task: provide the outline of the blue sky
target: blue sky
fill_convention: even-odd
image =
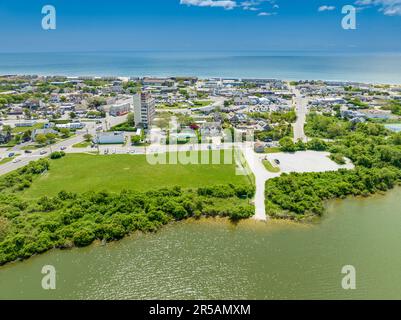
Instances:
[[[0,52],[72,51],[127,50],[217,50],[285,50],[296,51],[300,50],[386,52],[401,52],[401,0],[205,0],[50,0],[46,1],[30,0],[0,0]],[[341,7],[347,4],[352,4],[358,7],[357,30],[342,30],[341,25]],[[57,30],[46,31],[41,29],[41,7],[48,4],[54,5],[57,11]]]

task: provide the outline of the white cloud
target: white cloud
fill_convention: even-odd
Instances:
[[[180,0],[180,4],[191,6],[208,7],[220,7],[228,10],[237,7],[237,5],[236,1],[228,0]]]
[[[257,11],[262,10],[260,8],[252,7],[248,7],[247,6],[243,7],[244,10],[253,11]]]
[[[262,4],[262,3],[268,1],[266,0],[248,0],[246,1],[242,1],[239,6],[243,8],[243,10],[253,11],[257,11],[261,10],[258,6]]]
[[[265,6],[268,5],[274,9],[278,9],[280,7],[276,4],[276,0],[216,0],[180,0],[180,4],[189,6],[208,7],[220,7],[229,10],[237,8],[241,8],[244,10],[254,12],[265,10]],[[260,12],[258,15],[263,16],[269,16],[277,13]]]
[[[260,16],[270,16],[274,13],[262,12],[261,12],[257,15]]]
[[[331,6],[323,5],[324,6],[320,6],[318,9],[319,12],[328,11],[332,11],[336,9],[335,6]]]
[[[401,16],[401,0],[359,0],[354,3],[363,7],[368,7],[375,6],[379,7],[379,11],[384,13],[382,14],[386,15],[391,16]]]

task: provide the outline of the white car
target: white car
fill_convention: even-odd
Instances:
[[[22,160],[17,158],[13,160],[12,163],[17,163],[21,161]]]

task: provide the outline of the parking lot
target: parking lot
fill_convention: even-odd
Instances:
[[[354,165],[347,159],[347,163],[344,165],[339,165],[334,162],[327,157],[331,154],[326,152],[306,151],[301,152],[291,153],[274,153],[266,155],[261,156],[262,158],[266,157],[272,164],[276,160],[280,161],[280,168],[282,173],[299,172],[299,173],[306,172],[317,172],[336,171],[342,168],[349,169],[353,169]]]

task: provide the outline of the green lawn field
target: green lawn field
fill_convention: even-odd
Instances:
[[[276,166],[273,166],[271,162],[268,160],[263,160],[263,163],[265,167],[269,172],[276,173],[280,172],[280,168]]]
[[[239,183],[249,183],[250,179],[246,176],[236,176],[235,171],[236,164],[204,165],[150,165],[144,155],[109,155],[67,154],[65,158],[51,161],[51,166],[49,171],[35,180],[30,188],[23,193],[26,198],[34,198],[46,195],[51,196],[62,190],[73,192],[100,191],[105,190],[113,192],[119,192],[124,189],[137,190],[149,190],[178,185],[184,188],[197,187],[216,184]]]

